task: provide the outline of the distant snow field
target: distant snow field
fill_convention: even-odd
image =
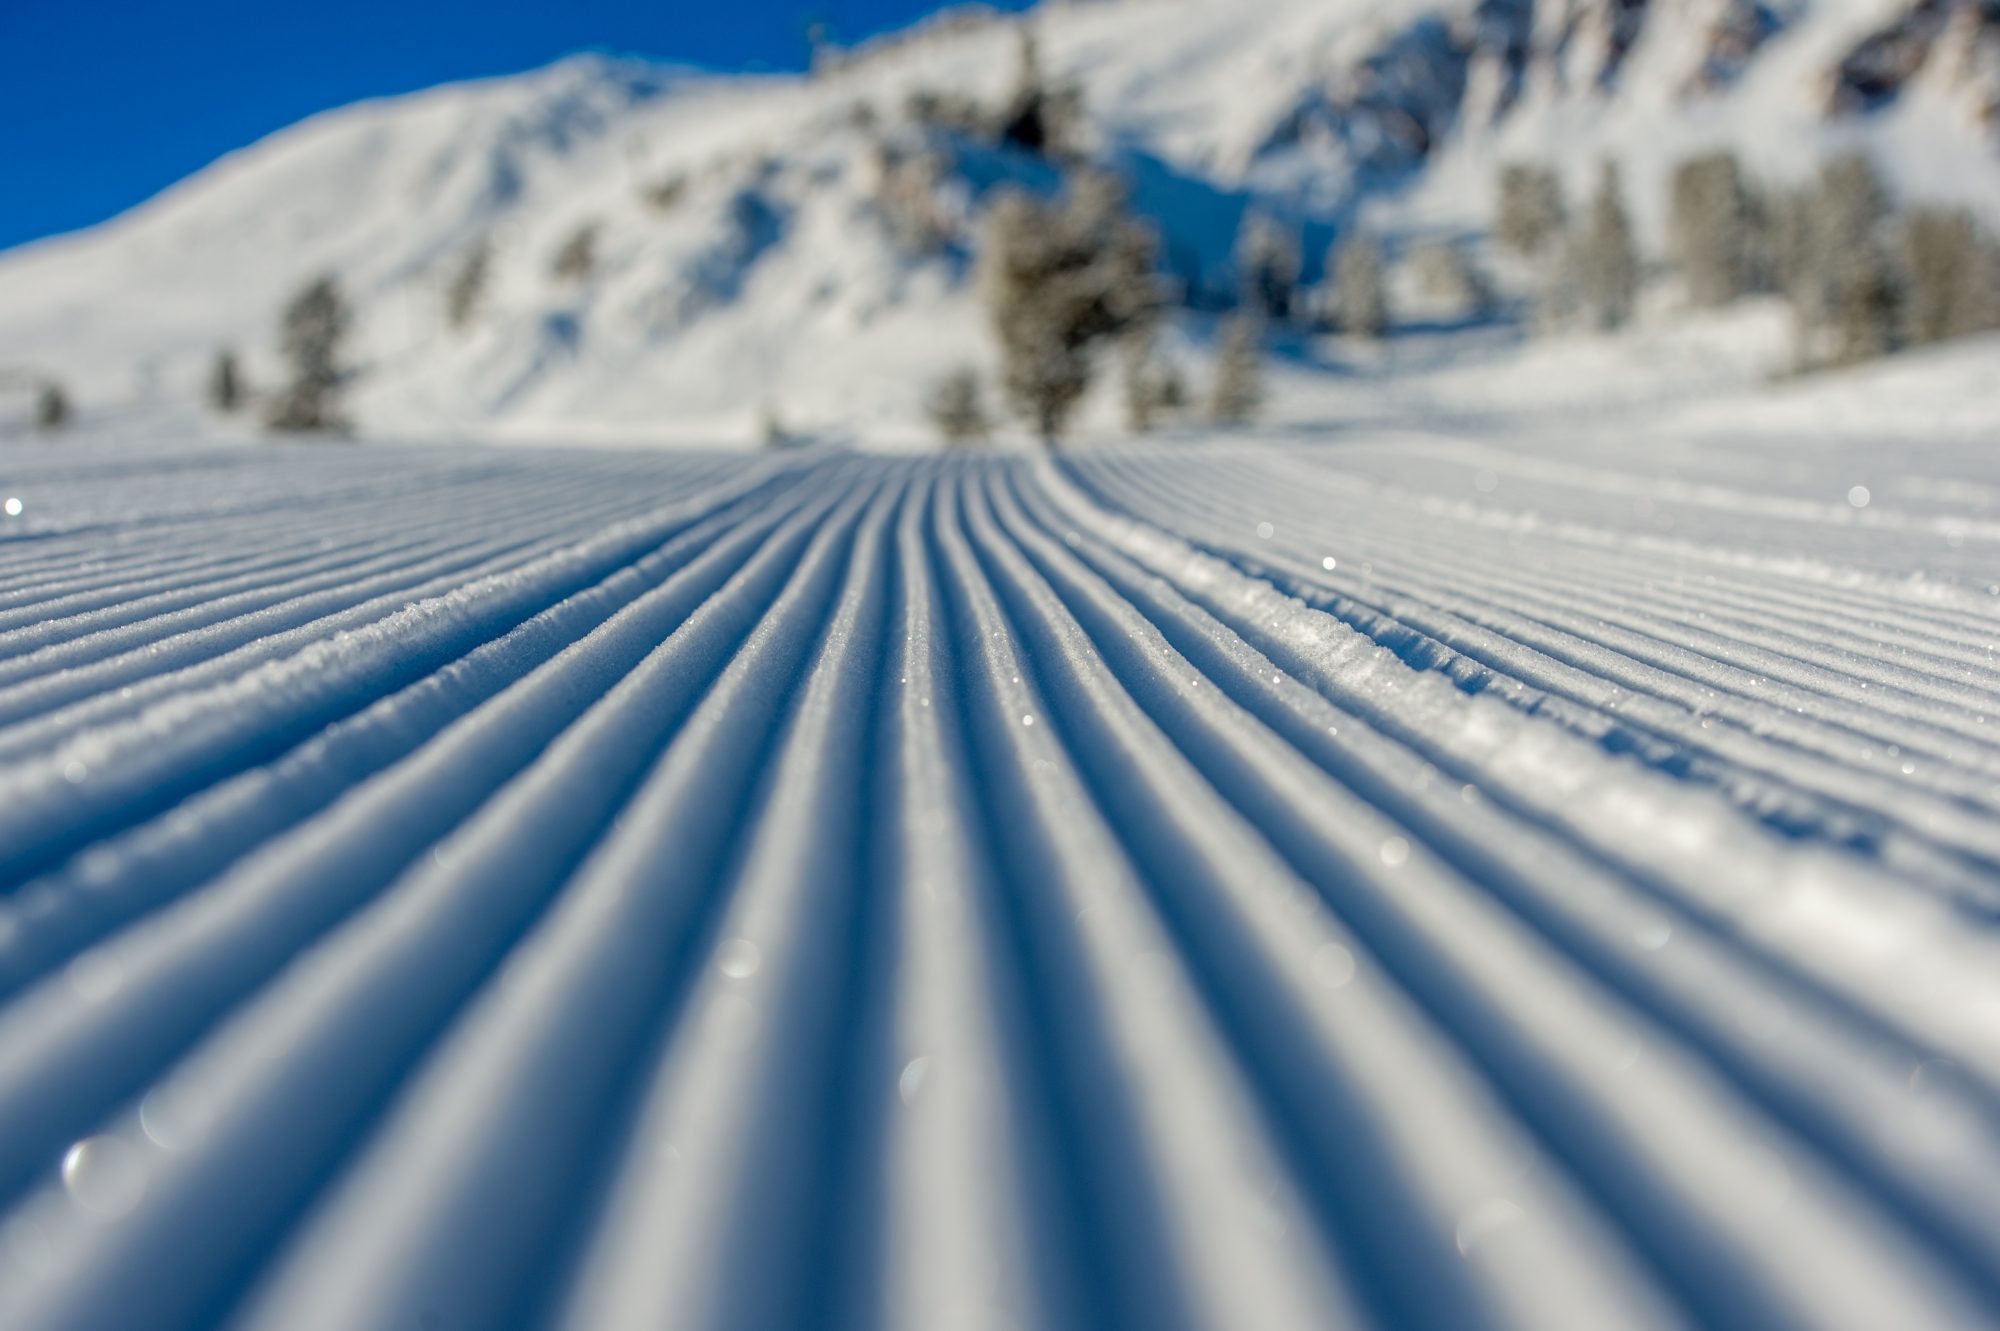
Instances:
[[[1710,426],[1634,437],[1352,433],[1026,456],[872,459],[838,452],[658,454],[89,442],[7,449],[0,521],[0,1320],[9,1331],[566,1327],[1261,1328],[1981,1328],[2000,1315],[2000,454],[1839,431],[1804,445]]]

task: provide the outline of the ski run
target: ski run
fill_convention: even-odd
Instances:
[[[1634,448],[1412,435],[924,458],[87,443],[7,453],[0,524],[0,1325],[11,1331],[917,1328],[1969,1330],[2000,1325],[2000,534],[1991,450],[1711,439]]]

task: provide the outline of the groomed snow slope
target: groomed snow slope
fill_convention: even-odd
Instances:
[[[0,529],[0,1324],[12,1331],[202,1328],[1451,1328],[1975,1328],[2000,1325],[2000,587],[2000,465],[1984,454],[1714,443],[1615,456],[1587,441],[1522,448],[1409,436],[1304,449],[1237,444],[966,460],[108,445],[9,452]]]

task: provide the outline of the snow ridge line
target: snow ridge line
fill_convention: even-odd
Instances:
[[[1595,919],[1605,901],[1581,910],[1576,893],[1548,891],[1548,857],[1562,852],[1554,845],[1534,852],[1544,871],[1495,864],[1491,845],[1472,853],[1449,851],[1454,861],[1492,895],[1557,944],[1565,961],[1581,963],[1619,996],[1603,994],[1591,1006],[1634,1003],[1633,1027],[1655,1026],[1648,1047],[1691,1039],[1701,1054],[1807,1136],[1831,1134],[1833,1153],[1860,1151],[1861,1157],[1844,1167],[1862,1171],[1870,1187],[1886,1198],[1897,1191],[1892,1176],[1915,1163],[1931,1175],[1905,1194],[1916,1197],[1919,1209],[1958,1189],[1954,1171],[1974,1152],[2000,1163],[2000,1101],[1976,1096],[1961,1103],[1955,1162],[1912,1162],[1882,1150],[1871,1125],[1899,1099],[1907,1069],[1939,1051],[1909,1046],[1900,1058],[1881,1058],[1887,1031],[1878,1020],[1824,1040],[1801,1017],[1818,1019],[1813,988],[1795,983],[1777,990],[1776,1006],[1792,1005],[1792,1028],[1786,1048],[1775,1053],[1740,1028],[1739,1014],[1775,1003],[1762,958],[1751,952],[1748,974],[1728,975],[1742,967],[1733,938],[1721,937],[1718,951],[1702,933],[1700,917],[1676,916],[1700,982],[1675,985],[1673,966],[1632,970],[1628,926]],[[1428,747],[1396,714],[1342,688],[1341,673],[1327,672],[1281,643],[1275,660],[1352,709],[1361,720],[1346,732],[1357,743],[1371,721],[1430,757],[1446,781],[1476,778],[1485,794],[1477,806],[1481,812],[1501,804],[1545,827],[1552,822],[1511,800],[1508,789],[1455,753]],[[1968,1254],[1968,1268],[1977,1280],[1994,1267],[1991,1239],[1995,1217],[1988,1199],[1960,1193],[1948,1203],[1958,1218],[1919,1217],[1919,1223],[1943,1225]],[[1828,1124],[1824,1090],[1831,1080],[1855,1097],[1872,1080],[1877,1111],[1859,1109],[1848,1122]],[[1242,677],[1236,695],[1248,699],[1270,692],[1272,661],[1261,661]],[[1613,858],[1610,867],[1640,883],[1651,877],[1641,854]],[[1626,908],[1628,921],[1658,907],[1643,895]],[[1653,883],[1650,894],[1670,906],[1677,894],[1674,885]],[[1293,740],[1308,752],[1328,747],[1308,730]],[[1603,877],[1581,863],[1565,868],[1562,878]],[[1624,887],[1616,877],[1601,881],[1594,890],[1610,898]],[[1237,618],[1232,625],[1254,641],[1263,637],[1253,623]],[[1423,844],[1436,846],[1440,829],[1453,841],[1459,829],[1430,827]],[[1283,722],[1292,722],[1298,709],[1262,708]],[[1205,673],[1229,690],[1226,674],[1210,664]],[[1497,991],[1488,1001],[1499,1010],[1510,1005],[1509,995]],[[1161,625],[1173,622],[1170,610],[1146,610]],[[1477,974],[1477,965],[1469,961],[1452,968],[1462,976]],[[1770,1073],[1787,1062],[1792,1085]],[[1830,1014],[1836,1023],[1846,1018],[1845,1004],[1836,1003]],[[1350,773],[1346,777],[1359,790],[1371,787]],[[1560,968],[1553,961],[1535,969],[1544,974]],[[1577,849],[1589,847],[1588,832],[1577,838]],[[1480,815],[1462,814],[1457,821],[1480,822]],[[1422,975],[1417,967],[1398,967],[1403,974]],[[1706,1310],[1704,1321],[1723,1316],[1719,1310]],[[1395,801],[1396,785],[1382,786]],[[1795,1278],[1810,1281],[1809,1269]]]
[[[1805,716],[1802,702],[1782,707],[1753,690],[1722,693],[1700,676],[1661,672],[1654,663],[1640,663],[1595,639],[1588,625],[1554,626],[1498,603],[1467,599],[1456,571],[1434,580],[1418,580],[1364,563],[1358,573],[1348,572],[1357,561],[1341,561],[1341,572],[1323,571],[1321,558],[1257,541],[1254,553],[1244,540],[1202,527],[1203,546],[1340,614],[1358,626],[1367,625],[1412,664],[1452,672],[1469,691],[1518,681],[1582,704],[1607,743],[1626,744],[1634,731],[1652,731],[1665,740],[1659,760],[1680,765],[1692,755],[1744,735],[1767,769],[1823,786],[1838,773],[1850,773],[1845,786],[1871,789],[1869,801],[1906,803],[1914,791],[1929,789],[1947,795],[1952,805],[1931,807],[1929,818],[1951,820],[1975,844],[1992,839],[1990,817],[1999,788],[1948,763],[1913,761],[1931,756],[1907,727],[1886,740],[1880,731],[1861,737],[1848,725],[1830,729],[1818,715]],[[1795,747],[1812,755],[1807,763],[1774,764]],[[1450,658],[1454,652],[1487,668],[1467,674]],[[1438,641],[1449,644],[1453,652],[1435,652]]]
[[[1800,670],[1811,663],[1766,655],[1744,658],[1754,647],[1732,644],[1711,656],[1673,635],[1686,633],[1713,638],[1695,629],[1666,626],[1655,616],[1633,615],[1627,602],[1612,603],[1596,595],[1598,559],[1590,561],[1591,577],[1560,582],[1562,596],[1536,595],[1537,574],[1518,557],[1431,544],[1412,553],[1408,586],[1420,597],[1435,600],[1469,588],[1487,592],[1491,599],[1479,598],[1473,604],[1509,608],[1545,630],[1566,633],[1593,646],[1609,647],[1624,658],[1734,699],[1795,710],[1808,699],[1820,705],[1814,709],[1837,718],[1849,733],[1870,733],[1869,712],[1887,711],[1889,724],[1907,731],[1911,722],[1936,727],[1939,708],[1911,709],[1839,681],[1825,670]],[[1391,587],[1399,585],[1382,557],[1403,540],[1393,528],[1370,535],[1371,559],[1363,575]],[[1991,764],[1995,742],[1978,756],[1961,734],[1934,729],[1938,749],[1969,763]],[[1577,605],[1602,611],[1592,618],[1577,613]],[[1509,577],[1499,578],[1489,571],[1498,565],[1509,568]],[[1293,542],[1301,535],[1299,525],[1287,524]],[[1952,708],[1953,721],[1971,711]],[[1237,530],[1247,535],[1254,524],[1247,522]],[[1352,582],[1352,574],[1328,581]]]
[[[488,570],[457,586],[434,579],[230,650],[198,665],[154,678],[155,689],[99,695],[29,726],[0,729],[0,754],[20,764],[0,777],[0,885],[53,863],[56,857],[232,773],[278,755],[323,726],[423,676],[642,556],[703,515],[705,503],[658,518],[617,524],[602,536],[549,551],[524,564]],[[76,735],[76,711],[117,718]]]
[[[455,722],[513,687],[553,657],[589,642],[590,663],[607,684],[643,637],[630,637],[633,647],[594,634],[594,630],[671,579],[681,577],[685,588],[668,601],[648,601],[648,633],[661,634],[672,621],[659,615],[686,614],[713,592],[779,520],[795,514],[785,495],[748,520],[726,509],[693,526],[655,552],[622,568],[598,587],[577,594],[399,692],[390,694],[272,763],[218,784],[183,804],[170,822],[143,823],[129,833],[104,839],[80,861],[26,885],[0,909],[0,996],[69,960],[103,935],[211,877],[280,832],[329,806],[356,785],[423,748]]]
[[[322,565],[339,581],[355,580],[358,570],[380,564],[395,567],[402,552],[426,550],[434,559],[490,547],[505,551],[495,535],[517,541],[540,532],[568,530],[590,510],[602,511],[602,495],[594,487],[570,482],[535,494],[490,496],[483,505],[476,524],[460,520],[442,525],[423,517],[415,503],[381,504],[368,525],[350,524],[337,543],[321,536],[308,547],[318,558],[307,557],[292,565],[278,565],[278,576],[259,578],[234,562],[224,574],[168,587],[161,597],[129,595],[113,607],[92,613],[62,614],[52,603],[28,608],[42,611],[40,626],[44,640],[66,645],[85,634],[161,618],[187,606],[211,606],[210,613],[230,607],[230,593],[264,592],[272,602],[320,585]],[[32,635],[14,632],[0,638],[0,643],[32,651]],[[420,560],[403,556],[399,564],[414,567]]]
[[[1403,738],[1435,763],[1449,767],[1434,745],[1450,732],[1438,726],[1437,706],[1466,713],[1468,738],[1475,737],[1478,749],[1505,755],[1511,746],[1519,752],[1515,771],[1488,778],[1471,768],[1476,790],[1491,786],[1500,797],[1549,786],[1548,799],[1572,807],[1593,790],[1611,794],[1617,802],[1614,818],[1596,818],[1603,832],[1594,832],[1587,805],[1579,816],[1567,815],[1574,845],[1600,842],[1623,873],[1644,873],[1646,863],[1673,864],[1675,841],[1724,839],[1718,844],[1736,843],[1738,848],[1715,864],[1705,860],[1664,896],[1682,910],[1707,901],[1725,917],[1755,923],[1784,914],[1780,908],[1789,896],[1811,893],[1814,900],[1838,883],[1841,895],[1858,892],[1877,899],[1868,909],[1882,933],[1877,939],[1846,938],[1812,939],[1809,945],[1815,964],[1823,968],[1848,953],[1856,966],[1876,968],[1905,945],[1927,948],[1925,966],[1939,966],[1951,957],[1963,955],[1962,983],[1977,985],[1971,974],[1988,964],[1990,945],[1983,930],[1967,934],[1958,920],[1912,900],[1899,900],[1899,890],[1881,883],[1871,886],[1851,872],[1862,865],[1834,862],[1825,867],[1840,874],[1820,872],[1792,877],[1811,885],[1810,890],[1775,879],[1786,890],[1771,892],[1772,875],[1748,868],[1761,860],[1774,865],[1787,860],[1802,868],[1811,863],[1810,856],[1782,853],[1785,847],[1745,838],[1697,801],[1683,799],[1676,783],[1653,780],[1653,788],[1671,804],[1652,805],[1632,800],[1637,784],[1593,785],[1587,774],[1602,766],[1581,749],[1552,764],[1547,730],[1500,723],[1497,717],[1480,718],[1477,707],[1433,685],[1429,691],[1435,700],[1426,708],[1421,691],[1411,697],[1407,683],[1393,677],[1375,691],[1379,700],[1394,700],[1400,689],[1409,702],[1401,706]],[[1968,1025],[1955,1015],[1933,995],[1918,998],[1897,985],[1881,995],[1907,1010],[1925,1010],[1928,1027],[1959,1026],[1959,1034],[1950,1041],[1977,1055],[1968,1066],[1991,1070],[1994,1063],[1975,1019]],[[1184,583],[1198,588],[1233,568],[1227,560],[1199,573],[1200,557],[1182,546],[1165,557],[1181,561],[1175,575]],[[1290,654],[1306,647],[1309,660],[1324,651],[1308,630],[1312,620],[1286,616],[1280,650]],[[1273,608],[1294,608],[1288,586],[1274,592],[1268,583],[1253,581],[1243,584],[1254,598]],[[1505,694],[1488,686],[1470,691],[1459,681],[1457,689],[1487,700]],[[1238,619],[1238,629],[1254,639],[1269,639],[1260,626]],[[1517,670],[1523,655],[1513,652],[1502,660]],[[1902,923],[1891,930],[1885,910],[1893,910]],[[1533,737],[1528,745],[1509,745],[1516,735]],[[1531,704],[1524,709],[1539,720],[1544,710]],[[1622,747],[1605,745],[1614,759],[1623,755]],[[1622,701],[1615,714],[1622,719],[1629,713]],[[1508,703],[1521,706],[1519,696],[1507,696]],[[1838,986],[1843,993],[1851,989],[1851,980]],[[1828,950],[1828,942],[1839,942],[1840,950]],[[1702,832],[1689,818],[1709,826]],[[1650,847],[1634,855],[1626,849]]]

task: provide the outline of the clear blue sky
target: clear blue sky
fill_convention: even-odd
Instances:
[[[321,109],[452,80],[528,69],[584,48],[643,54],[721,69],[798,68],[805,63],[807,25],[818,18],[846,42],[898,27],[942,5],[936,0],[459,0],[0,0],[0,248],[95,223],[134,205],[220,156]],[[1021,0],[1000,0],[1000,7],[1023,8]]]

